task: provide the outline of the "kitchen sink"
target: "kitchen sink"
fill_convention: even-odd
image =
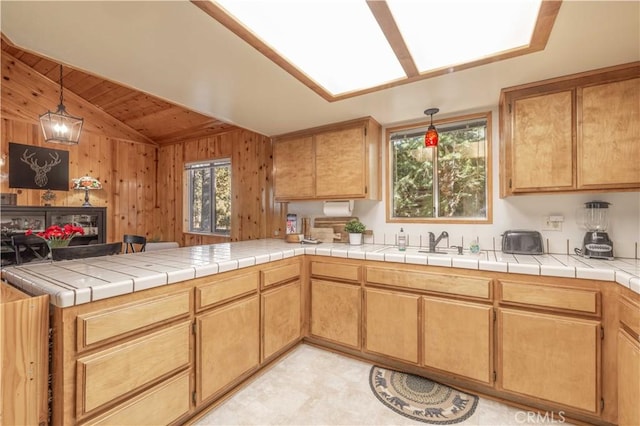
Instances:
[[[407,247],[405,251],[400,251],[397,246],[389,246],[378,250],[378,252],[387,253],[409,254],[414,255],[439,256],[458,257],[481,257],[483,258],[487,256],[483,252],[477,253],[472,253],[468,250],[463,250],[463,254],[458,254],[458,248],[439,248],[434,252],[430,252],[427,248],[421,247]]]

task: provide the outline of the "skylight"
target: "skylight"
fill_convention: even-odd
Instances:
[[[328,100],[335,100],[388,87],[539,50],[544,47],[560,5],[559,1],[525,0],[497,0],[489,1],[455,0],[219,0],[209,3],[193,2],[283,68]]]

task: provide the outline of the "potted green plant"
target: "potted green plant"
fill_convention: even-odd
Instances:
[[[353,219],[346,223],[345,227],[345,231],[349,233],[349,241],[351,245],[362,245],[362,235],[367,227],[357,219]]]

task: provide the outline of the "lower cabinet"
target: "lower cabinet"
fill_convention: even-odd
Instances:
[[[541,399],[553,403],[560,404],[594,414],[599,411],[600,333],[600,321],[500,308],[498,312],[498,381],[503,390]]]
[[[624,289],[618,303],[619,323],[617,334],[617,373],[618,381],[617,385],[618,403],[618,425],[623,426],[635,426],[640,425],[640,295]]]
[[[190,365],[190,347],[191,321],[186,321],[138,338],[124,344],[115,346],[78,359],[77,364],[77,415],[82,416],[116,401],[125,400],[129,394],[160,380],[182,369],[188,369]]]
[[[634,338],[624,331],[618,331],[617,341],[618,355],[617,359],[618,371],[618,422],[620,426],[627,426],[640,425],[640,341]]]
[[[262,353],[262,361],[276,355],[286,348],[298,341],[301,337],[301,323],[302,315],[301,308],[302,304],[301,297],[301,282],[297,279],[296,281],[286,284],[277,287],[263,292],[261,296],[262,312],[262,338],[263,342]]]
[[[196,336],[196,367],[197,403],[203,402],[247,373],[257,368],[259,364],[260,348],[259,325],[259,295],[254,295],[215,309],[197,317]]]
[[[378,289],[366,288],[365,293],[365,350],[416,364],[418,363],[418,316],[419,296]]]
[[[112,410],[84,424],[85,425],[157,425],[170,423],[187,414],[190,408],[190,372],[186,371],[152,388],[141,395],[132,399]]]
[[[442,299],[433,297],[423,297],[422,314],[424,327],[423,352],[423,365],[488,384],[492,384],[493,356],[493,310],[491,305],[463,301]]]
[[[360,349],[361,296],[361,289],[359,285],[347,284],[323,280],[311,279],[311,308],[310,331],[311,335],[354,348]]]

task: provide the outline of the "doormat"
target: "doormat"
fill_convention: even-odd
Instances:
[[[419,376],[408,374],[373,366],[370,372],[369,380],[371,389],[376,397],[385,405],[394,411],[406,417],[426,423],[442,425],[459,423],[467,419],[475,412],[479,398],[474,395],[468,394]]]

